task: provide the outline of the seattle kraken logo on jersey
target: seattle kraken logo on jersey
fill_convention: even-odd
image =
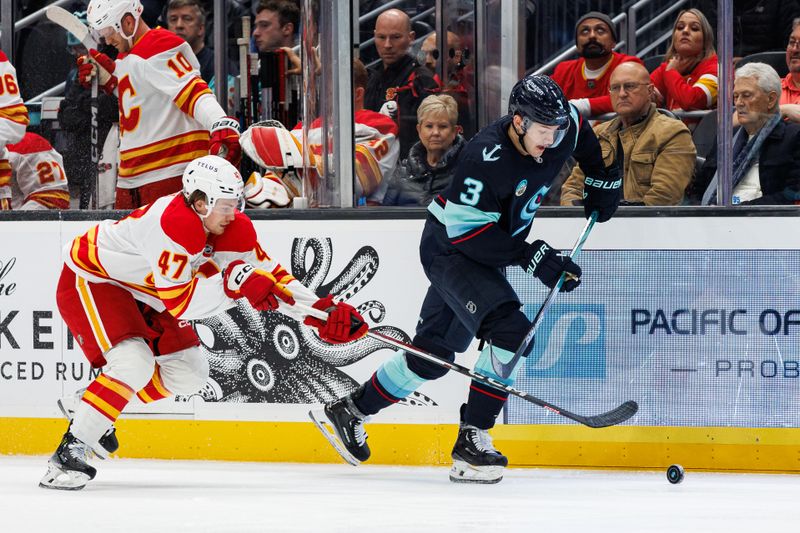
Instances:
[[[519,216],[521,220],[522,224],[511,236],[515,236],[527,228],[531,223],[535,215],[545,196],[549,190],[549,186],[543,185],[528,201],[520,211]],[[517,191],[521,187],[524,182],[521,182],[518,186]]]
[[[500,144],[496,144],[491,151],[487,152],[487,148],[484,148],[482,153],[484,162],[491,162],[496,161],[500,159],[499,155],[497,156],[493,155],[502,148]]]

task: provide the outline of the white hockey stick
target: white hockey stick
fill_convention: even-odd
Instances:
[[[91,84],[91,93],[90,106],[91,110],[90,131],[91,146],[92,180],[88,187],[81,187],[80,200],[80,209],[87,209],[90,205],[90,199],[93,208],[97,209],[99,204],[98,198],[99,184],[99,171],[98,167],[99,161],[98,102],[98,76],[93,76]],[[45,12],[47,18],[73,35],[89,50],[98,48],[98,44],[89,30],[76,16],[59,6],[49,6]]]

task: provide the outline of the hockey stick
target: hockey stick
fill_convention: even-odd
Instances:
[[[506,364],[502,362],[492,355],[491,360],[494,371],[502,378],[508,378],[511,374],[518,361],[521,357],[527,357],[534,346],[533,339],[538,328],[543,320],[545,313],[552,304],[566,279],[567,273],[563,271],[556,284],[549,292],[546,298],[535,316],[531,327],[513,356]],[[577,260],[592,228],[596,221],[599,213],[596,211],[591,214],[570,255],[571,260]]]
[[[408,352],[425,360],[468,377],[484,384],[495,388],[544,408],[556,414],[593,428],[599,428],[617,425],[631,418],[638,410],[638,404],[634,401],[627,401],[614,409],[607,412],[592,416],[585,416],[573,413],[522,391],[506,385],[457,363],[448,361],[440,357],[388,336],[369,329],[366,335],[385,344]],[[304,314],[327,321],[328,313],[297,302],[293,307]]]
[[[90,107],[91,115],[90,128],[92,176],[89,185],[81,187],[79,209],[88,209],[91,205],[94,209],[98,209],[99,173],[99,164],[98,99],[98,76],[93,76],[91,84]],[[74,35],[88,50],[97,49],[98,45],[87,27],[74,15],[68,11],[58,6],[49,6],[45,11],[47,18]]]

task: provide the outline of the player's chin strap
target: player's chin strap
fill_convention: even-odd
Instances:
[[[541,164],[543,160],[541,157],[535,156],[529,153],[525,147],[524,138],[527,133],[528,127],[527,129],[526,122],[530,120],[521,116],[522,120],[522,124],[521,125],[522,131],[521,135],[516,129],[516,126],[514,126],[514,130],[518,137],[519,144],[524,152],[532,157],[537,163]]]
[[[137,32],[139,23],[140,23],[141,17],[135,17],[135,23],[133,31],[130,36],[125,35],[120,22],[120,29],[119,33],[128,43],[130,48],[134,46],[133,38]]]

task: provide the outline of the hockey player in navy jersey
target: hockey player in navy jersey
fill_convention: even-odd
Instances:
[[[586,175],[584,207],[587,218],[597,210],[599,223],[611,219],[620,200],[621,178],[617,168],[605,169],[597,139],[591,128],[565,98],[559,86],[547,76],[529,75],[514,85],[509,98],[509,114],[483,129],[465,146],[452,182],[431,204],[419,247],[422,266],[431,284],[424,299],[413,345],[451,361],[457,352],[464,352],[476,336],[484,342],[475,370],[508,385],[512,385],[523,359],[517,359],[507,379],[498,375],[491,360],[508,365],[531,325],[513,288],[503,275],[502,267],[517,265],[552,289],[563,272],[569,273],[561,290],[570,292],[580,285],[581,268],[568,257],[561,254],[541,239],[526,242],[536,210],[568,157],[575,157]],[[366,461],[370,454],[363,425],[366,417],[406,397],[426,381],[442,377],[448,370],[400,350],[353,393],[325,406],[320,414],[356,461]],[[453,482],[499,483],[509,460],[493,446],[489,432],[507,400],[507,393],[472,380],[467,403],[462,406],[458,436],[452,452],[453,464],[449,477]]]

